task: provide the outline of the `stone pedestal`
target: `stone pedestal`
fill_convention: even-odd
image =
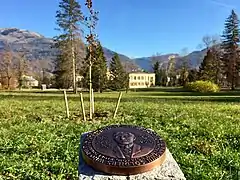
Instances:
[[[101,172],[96,171],[85,163],[83,159],[81,154],[81,150],[80,149],[79,158],[79,165],[78,169],[79,175],[79,180],[186,180],[181,170],[171,154],[167,148],[166,150],[166,159],[164,163],[161,166],[157,167],[151,171],[144,173],[136,175],[126,176],[109,175]],[[87,133],[83,133],[81,137],[80,142],[82,142]]]

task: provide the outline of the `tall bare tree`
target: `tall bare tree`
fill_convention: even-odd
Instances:
[[[169,56],[168,60],[169,58],[167,69],[167,75],[169,79],[170,77],[170,82],[167,83],[170,83],[170,87],[171,86],[175,85],[176,77],[177,73],[176,75],[176,59],[174,55],[173,56]]]
[[[188,53],[188,49],[187,48],[183,48],[181,51],[180,64],[181,69],[180,70],[180,85],[184,86],[186,85],[188,81],[188,77],[190,66],[190,61],[188,57],[187,58]]]
[[[85,19],[89,32],[86,37],[86,38],[88,45],[89,58],[87,58],[89,66],[89,85],[90,103],[90,119],[92,119],[93,111],[94,106],[93,108],[94,103],[92,100],[92,95],[93,97],[92,90],[92,67],[94,60],[97,60],[93,57],[95,57],[96,51],[98,45],[97,36],[95,32],[95,29],[97,24],[98,18],[98,14],[99,12],[93,10],[93,7],[92,0],[86,0],[85,6],[86,5],[89,11],[89,16],[87,17],[85,17]]]
[[[2,53],[0,57],[1,57],[0,62],[0,69],[2,74],[2,78],[5,79],[7,79],[7,87],[8,91],[10,89],[11,81],[11,80],[15,75],[16,70],[15,67],[13,60],[13,53],[10,51],[6,51]]]

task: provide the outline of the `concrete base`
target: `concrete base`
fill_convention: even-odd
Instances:
[[[167,148],[166,150],[166,159],[164,163],[161,166],[157,167],[151,171],[144,173],[136,175],[126,176],[109,175],[95,170],[86,164],[85,163],[83,159],[80,150],[79,159],[79,165],[78,169],[79,175],[79,180],[186,180],[181,170],[171,154]],[[82,134],[80,142],[82,142],[87,133],[83,133],[85,134]]]

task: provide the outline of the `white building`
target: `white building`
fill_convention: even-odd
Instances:
[[[130,73],[129,76],[129,88],[147,88],[153,86],[155,86],[155,73],[151,73],[137,72],[133,72],[135,73]]]
[[[31,76],[23,75],[23,85],[27,87],[37,87],[39,85],[39,81],[37,80]]]

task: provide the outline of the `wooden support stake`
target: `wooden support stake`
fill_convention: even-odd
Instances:
[[[94,114],[95,111],[94,106],[94,92],[92,88],[92,113]]]
[[[89,117],[91,121],[92,119],[92,81],[91,77],[92,79],[91,75],[92,71],[92,66],[90,61],[89,71],[89,85],[90,83],[89,88],[89,97],[90,95],[89,100]],[[90,59],[91,61],[91,52],[90,54]]]
[[[115,110],[113,118],[115,118],[117,113],[120,102],[122,96],[122,92],[120,92],[119,95],[117,104]]]
[[[86,120],[86,116],[85,111],[83,98],[83,94],[81,92],[80,95],[81,107],[84,120],[85,122]]]
[[[66,113],[68,119],[70,117],[69,112],[68,100],[67,97],[66,90],[64,90],[64,97],[65,101]]]

